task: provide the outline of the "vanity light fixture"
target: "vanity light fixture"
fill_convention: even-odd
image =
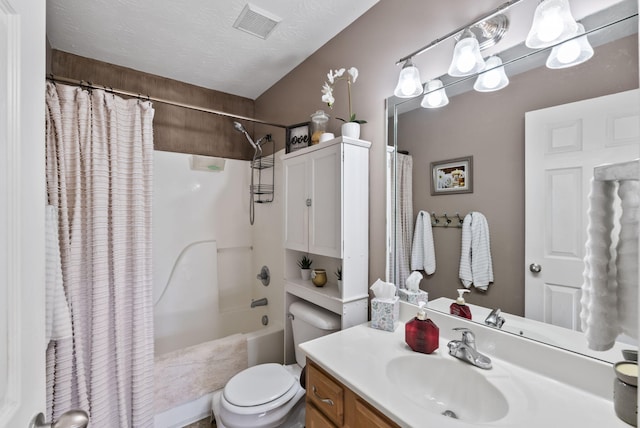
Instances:
[[[525,43],[527,47],[536,49],[548,47],[561,42],[570,38],[577,34],[578,27],[576,22],[571,13],[568,0],[542,0],[535,10],[532,26],[527,36]]]
[[[485,69],[485,63],[480,52],[480,48],[479,43],[476,37],[469,29],[465,29],[459,41],[455,45],[452,61],[448,70],[448,74],[455,77],[462,77],[474,74]]]
[[[423,93],[423,87],[418,68],[414,66],[410,58],[406,60],[400,73],[397,85],[394,91],[394,95],[400,98],[410,98],[415,97]]]
[[[578,22],[578,27],[577,36],[553,48],[546,62],[546,66],[551,69],[558,69],[571,67],[587,61],[593,56],[594,52],[589,42],[583,25]]]
[[[491,56],[486,61],[486,70],[479,75],[474,85],[474,90],[481,92],[490,92],[499,90],[505,87],[509,84],[509,80],[507,76],[501,59],[497,56]]]
[[[427,82],[425,90],[425,94],[421,103],[422,108],[437,108],[441,107],[446,106],[449,102],[445,89],[443,87],[443,83],[440,79],[435,79]]]

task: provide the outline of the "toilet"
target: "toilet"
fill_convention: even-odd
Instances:
[[[300,376],[305,363],[305,353],[298,348],[298,344],[329,334],[341,329],[341,321],[338,315],[305,301],[296,301],[289,306],[296,360],[297,364],[286,366],[274,363],[260,364],[246,369],[232,377],[223,389],[214,394],[212,406],[218,428],[243,428],[304,427],[305,423],[304,400],[305,390],[300,384]]]

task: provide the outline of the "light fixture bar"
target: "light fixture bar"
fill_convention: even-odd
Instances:
[[[459,28],[433,41],[427,45],[403,57],[396,62],[396,66],[403,63],[407,60],[423,53],[434,47],[444,41],[447,40],[468,28],[475,26],[488,19],[505,11],[511,7],[519,3],[524,0],[511,0],[502,4],[492,11],[478,18],[474,21]]]

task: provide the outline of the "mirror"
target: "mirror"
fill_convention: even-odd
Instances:
[[[579,20],[584,25],[595,54],[589,61],[571,68],[551,70],[544,65],[551,48],[535,52],[520,43],[501,50],[500,43],[482,56],[500,53],[511,84],[497,92],[480,93],[472,89],[476,76],[455,79],[445,74],[441,76],[450,101],[447,106],[437,109],[420,108],[421,96],[411,99],[389,98],[387,102],[389,125],[388,146],[389,162],[388,187],[390,196],[388,264],[388,280],[397,284],[403,282],[398,277],[399,260],[410,255],[413,230],[409,231],[409,246],[399,231],[408,220],[400,218],[399,206],[403,203],[396,195],[397,184],[403,181],[395,154],[405,151],[411,156],[413,167],[409,183],[412,187],[411,225],[421,210],[442,217],[445,213],[457,223],[456,213],[462,217],[473,210],[486,215],[490,229],[494,281],[485,293],[474,289],[464,297],[468,303],[489,309],[500,308],[503,312],[525,317],[525,277],[530,274],[525,255],[525,113],[638,88],[638,38],[637,3],[632,0],[617,3],[598,13],[591,14]],[[443,297],[455,299],[460,283],[458,276],[461,229],[437,227],[433,229],[437,269],[421,281],[420,288],[428,292],[430,301]],[[468,157],[473,156],[473,193],[431,194],[431,163]],[[538,4],[537,0],[525,0],[521,4]],[[549,344],[565,347],[560,339]],[[532,339],[544,341],[544,335],[538,335]],[[595,358],[610,359],[595,352]],[[430,51],[419,56],[429,59]],[[506,13],[514,13],[519,4]]]

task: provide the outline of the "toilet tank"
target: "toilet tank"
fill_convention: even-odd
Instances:
[[[341,319],[339,315],[305,301],[295,301],[289,307],[289,313],[293,316],[291,320],[294,345],[296,360],[299,366],[304,367],[305,363],[305,355],[303,351],[299,349],[298,345],[302,343],[331,333],[340,330],[341,326]]]

